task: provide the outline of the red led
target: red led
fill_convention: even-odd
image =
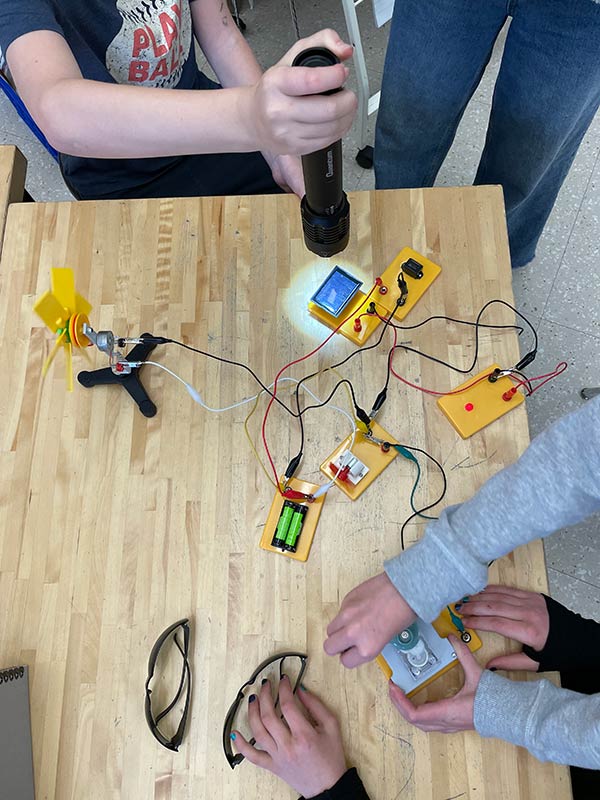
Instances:
[[[473,410],[474,409],[474,405],[473,404],[469,402],[470,403],[466,403],[464,407],[467,412],[469,412]]]

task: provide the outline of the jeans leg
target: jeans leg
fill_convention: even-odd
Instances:
[[[507,17],[507,0],[396,0],[387,50],[375,138],[374,163],[377,188],[400,188],[432,185],[451,144],[465,108],[480,80],[491,54],[495,40]]]
[[[503,185],[513,268],[521,266],[534,259],[537,243],[581,141],[600,104],[600,4],[591,0],[516,0],[501,66],[495,89],[486,143],[475,180],[475,184],[499,184]]]

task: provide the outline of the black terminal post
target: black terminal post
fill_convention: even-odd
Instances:
[[[301,202],[301,212],[305,242],[309,250],[322,257],[329,257],[344,250],[349,241],[350,209],[347,197],[342,187],[342,145],[341,139],[320,150],[302,156],[302,163],[306,193]],[[341,62],[329,49],[321,47],[314,47],[303,51],[293,60],[293,66],[312,67],[331,66]],[[335,89],[323,94],[332,94],[341,90]]]

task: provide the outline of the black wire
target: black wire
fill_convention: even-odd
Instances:
[[[398,307],[397,305],[385,320],[384,325],[375,343],[357,349],[339,362],[324,369],[316,371],[302,378],[298,383],[295,389],[297,413],[288,407],[258,376],[249,365],[201,350],[178,340],[166,337],[145,337],[145,340],[152,341],[163,344],[171,343],[190,351],[219,362],[239,367],[247,371],[264,391],[271,397],[290,415],[301,420],[303,414],[299,406],[299,391],[301,384],[321,373],[342,366],[358,354],[375,348],[379,345],[385,334],[386,329],[390,326],[400,330],[408,330],[417,328],[435,319],[442,319],[476,327],[476,353],[478,344],[477,339],[477,327],[496,328],[516,328],[520,335],[524,330],[518,326],[510,325],[495,325],[480,323],[479,319],[484,310],[491,304],[496,302],[504,304],[520,316],[529,326],[535,335],[535,345],[533,349],[537,349],[537,333],[529,321],[509,304],[501,300],[491,300],[481,309],[475,322],[460,320],[441,315],[434,315],[414,325],[402,326],[393,323],[392,319]],[[413,350],[426,358],[437,360],[427,354]],[[438,360],[443,365],[455,369],[453,366]],[[406,349],[412,349],[405,345],[397,345]],[[389,371],[387,384],[389,382]]]
[[[305,434],[302,416],[304,412],[300,412],[299,391],[302,384],[318,375],[342,366],[352,358],[359,354],[375,348],[380,344],[391,321],[399,306],[396,304],[393,309],[385,320],[383,327],[377,340],[373,344],[356,349],[339,362],[328,367],[323,370],[318,370],[304,377],[296,384],[295,397],[296,407],[300,424],[300,447],[295,458],[302,456],[305,442]],[[353,388],[352,391],[353,401],[356,409],[357,405]],[[304,409],[317,407],[319,406],[311,406]],[[349,385],[352,386],[349,381]]]
[[[341,379],[334,387],[326,399],[318,403],[304,407],[300,413],[300,420],[302,419],[302,415],[308,411],[311,410],[323,407],[331,400],[341,385],[348,384],[353,401],[356,406],[356,401],[354,388],[349,379]]]
[[[265,392],[269,395],[286,411],[293,417],[297,417],[297,414],[290,409],[273,391],[266,386],[250,366],[243,363],[228,359],[224,357],[215,355],[199,349],[174,339],[169,338],[165,338],[162,343],[171,343],[214,360],[234,366],[240,367],[248,372]]]
[[[465,323],[475,326],[475,353],[471,364],[466,368],[460,368],[429,354],[403,344],[394,345],[390,352],[390,364],[394,349],[401,349],[412,352],[427,359],[449,368],[462,374],[468,374],[473,370],[477,362],[479,354],[479,329],[482,327],[497,328],[518,328],[522,333],[523,329],[518,326],[500,326],[485,324],[480,322],[481,317],[488,307],[496,302],[506,306],[524,320],[529,327],[534,337],[533,353],[537,353],[538,343],[537,333],[530,321],[515,308],[507,302],[500,299],[492,299],[483,306],[478,313],[475,322],[471,323]],[[433,319],[451,319],[451,318],[440,316],[434,316],[414,326],[406,326],[392,325],[398,330],[402,330],[415,328]],[[461,322],[458,320],[452,319],[452,321]]]

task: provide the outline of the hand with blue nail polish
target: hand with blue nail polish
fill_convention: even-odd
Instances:
[[[317,697],[302,687],[295,695],[288,679],[284,676],[279,685],[279,709],[275,708],[271,686],[267,680],[263,683],[258,694],[248,697],[248,718],[255,742],[253,747],[238,730],[230,735],[238,750],[248,761],[275,774],[308,799],[320,794],[335,785],[347,770],[339,724],[336,718]]]
[[[543,595],[533,592],[500,585],[489,585],[484,591],[469,598],[469,603],[461,609],[463,622],[466,626],[481,631],[487,631],[496,633],[539,651],[543,649],[548,638],[550,626],[549,614]],[[538,671],[539,664],[523,652],[495,657],[486,666],[494,669]]]

